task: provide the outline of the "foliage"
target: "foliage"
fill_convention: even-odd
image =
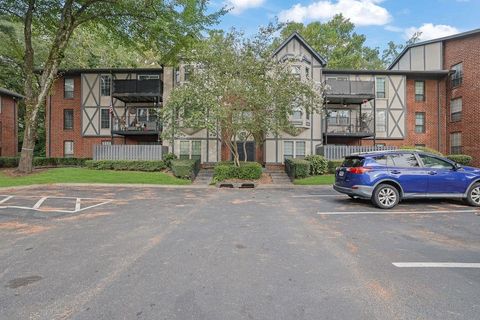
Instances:
[[[456,155],[451,155],[445,156],[449,159],[461,165],[468,166],[469,166],[473,159],[471,156],[467,155],[459,154],[454,154]]]
[[[7,53],[0,56],[1,60],[6,57],[8,63],[14,64],[24,83],[22,92],[25,96],[24,136],[19,167],[20,171],[31,172],[35,145],[38,132],[38,121],[47,96],[56,77],[58,70],[65,58],[75,32],[84,28],[86,37],[92,34],[102,34],[102,42],[121,43],[132,50],[157,52],[162,64],[172,59],[181,48],[185,47],[198,38],[207,27],[217,22],[218,18],[226,12],[223,8],[217,12],[207,13],[207,0],[176,0],[168,1],[156,0],[139,2],[134,0],[114,1],[105,0],[87,1],[45,1],[3,0],[0,6],[0,20],[22,25],[22,36],[15,32],[15,25],[0,24],[0,31],[7,41],[3,44],[8,47]],[[78,42],[83,45],[84,40]],[[103,53],[97,56],[106,56]]]
[[[426,147],[416,146],[403,146],[399,148],[402,150],[415,150],[420,151],[437,155],[442,156],[444,155],[440,152],[434,149]]]
[[[298,179],[294,180],[294,184],[297,185],[333,185],[335,182],[335,176],[331,174],[327,174],[329,175],[320,175],[308,177],[302,179]]]
[[[175,177],[183,179],[188,179],[193,180],[197,174],[200,168],[200,164],[198,160],[190,160],[184,159],[186,160],[172,160],[171,163],[171,170]]]
[[[161,171],[167,168],[167,167],[164,161],[142,161],[120,160],[89,160],[85,162],[87,168],[99,170],[106,170],[129,171],[144,171],[148,172]]]
[[[389,41],[387,45],[387,48],[383,50],[382,56],[382,60],[385,65],[385,66],[389,66],[405,47],[409,45],[413,44],[419,41],[420,40],[421,32],[415,32],[411,37],[405,44],[397,44],[393,41]]]
[[[168,174],[161,172],[143,172],[121,171],[100,171],[83,168],[56,168],[42,171],[25,176],[17,176],[15,177],[9,176],[0,171],[0,187],[6,187],[26,185],[39,184],[64,183],[86,183],[90,184],[97,183],[124,184],[145,184],[168,185],[186,185],[191,183],[188,180],[178,179]]]
[[[309,155],[304,158],[309,162],[310,162],[310,174],[313,175],[322,175],[328,172],[328,162],[323,156],[319,155]]]
[[[255,162],[250,162],[242,163],[239,167],[234,165],[233,162],[223,162],[218,164],[214,168],[214,174],[213,181],[218,182],[230,179],[255,180],[259,179],[262,174],[262,167],[259,163]]]
[[[362,34],[355,33],[355,25],[348,19],[339,14],[333,17],[330,21],[323,23],[318,21],[307,24],[293,22],[286,24],[282,30],[279,38],[274,42],[274,46],[278,46],[286,38],[296,31],[323,57],[328,61],[328,68],[363,69],[384,69],[384,65],[379,56],[379,52],[378,48],[370,48],[365,45],[366,37]]]
[[[312,81],[301,81],[291,74],[291,61],[279,62],[272,58],[271,40],[278,28],[271,25],[262,29],[252,38],[246,38],[240,33],[233,31],[228,33],[212,32],[206,40],[198,44],[195,49],[184,53],[185,63],[195,67],[188,82],[174,89],[163,111],[165,140],[179,134],[178,128],[187,128],[208,129],[211,134],[217,134],[233,155],[235,165],[239,166],[240,162],[237,141],[246,141],[253,138],[257,145],[261,145],[266,135],[294,128],[287,119],[299,105],[307,112],[319,111],[323,102],[321,85]]]
[[[331,160],[329,161],[328,162],[328,173],[331,174],[335,174],[336,168],[341,166],[343,162],[343,160]]]
[[[0,168],[10,168],[18,166],[19,158],[17,157],[0,157]]]
[[[177,156],[173,153],[167,153],[167,154],[163,156],[163,160],[165,164],[168,168],[171,168],[171,162],[176,159],[177,159]]]
[[[292,159],[285,159],[285,169],[287,174],[291,179],[304,178],[310,175],[310,162],[303,159],[298,159],[294,158]]]

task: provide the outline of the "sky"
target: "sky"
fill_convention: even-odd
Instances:
[[[212,0],[211,5],[213,10],[225,6],[231,9],[222,19],[218,27],[227,30],[234,27],[238,30],[244,31],[247,36],[255,33],[259,26],[266,25],[277,17],[279,21],[284,22],[293,21],[307,23],[315,21],[326,22],[337,13],[341,13],[355,23],[357,33],[365,34],[367,38],[366,44],[371,47],[385,48],[390,39],[396,43],[403,43],[410,38],[417,30],[422,32],[420,40],[427,40],[474,29],[480,28],[480,0],[317,0]]]

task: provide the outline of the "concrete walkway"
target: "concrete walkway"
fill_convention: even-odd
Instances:
[[[272,179],[272,182],[274,185],[291,186],[293,185],[293,183],[285,172],[285,171],[278,169],[268,169],[264,172],[270,175]]]

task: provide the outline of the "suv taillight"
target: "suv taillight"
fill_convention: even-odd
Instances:
[[[372,170],[371,168],[367,167],[351,167],[347,169],[348,172],[354,174],[363,174]]]

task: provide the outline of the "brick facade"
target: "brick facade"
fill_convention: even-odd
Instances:
[[[458,63],[463,63],[463,80],[462,84],[454,88],[449,80],[446,92],[446,137],[445,137],[447,149],[450,151],[450,134],[454,132],[462,132],[462,153],[470,155],[474,158],[473,165],[480,166],[480,153],[479,134],[478,126],[480,122],[480,38],[480,34],[476,34],[468,37],[445,41],[444,48],[444,69],[450,69],[454,65]],[[450,121],[450,100],[462,97],[462,116],[460,121],[454,122]]]
[[[0,93],[1,104],[0,115],[0,156],[12,157],[17,155],[18,147],[18,124],[17,120],[18,114],[18,99],[11,96],[2,94]]]

